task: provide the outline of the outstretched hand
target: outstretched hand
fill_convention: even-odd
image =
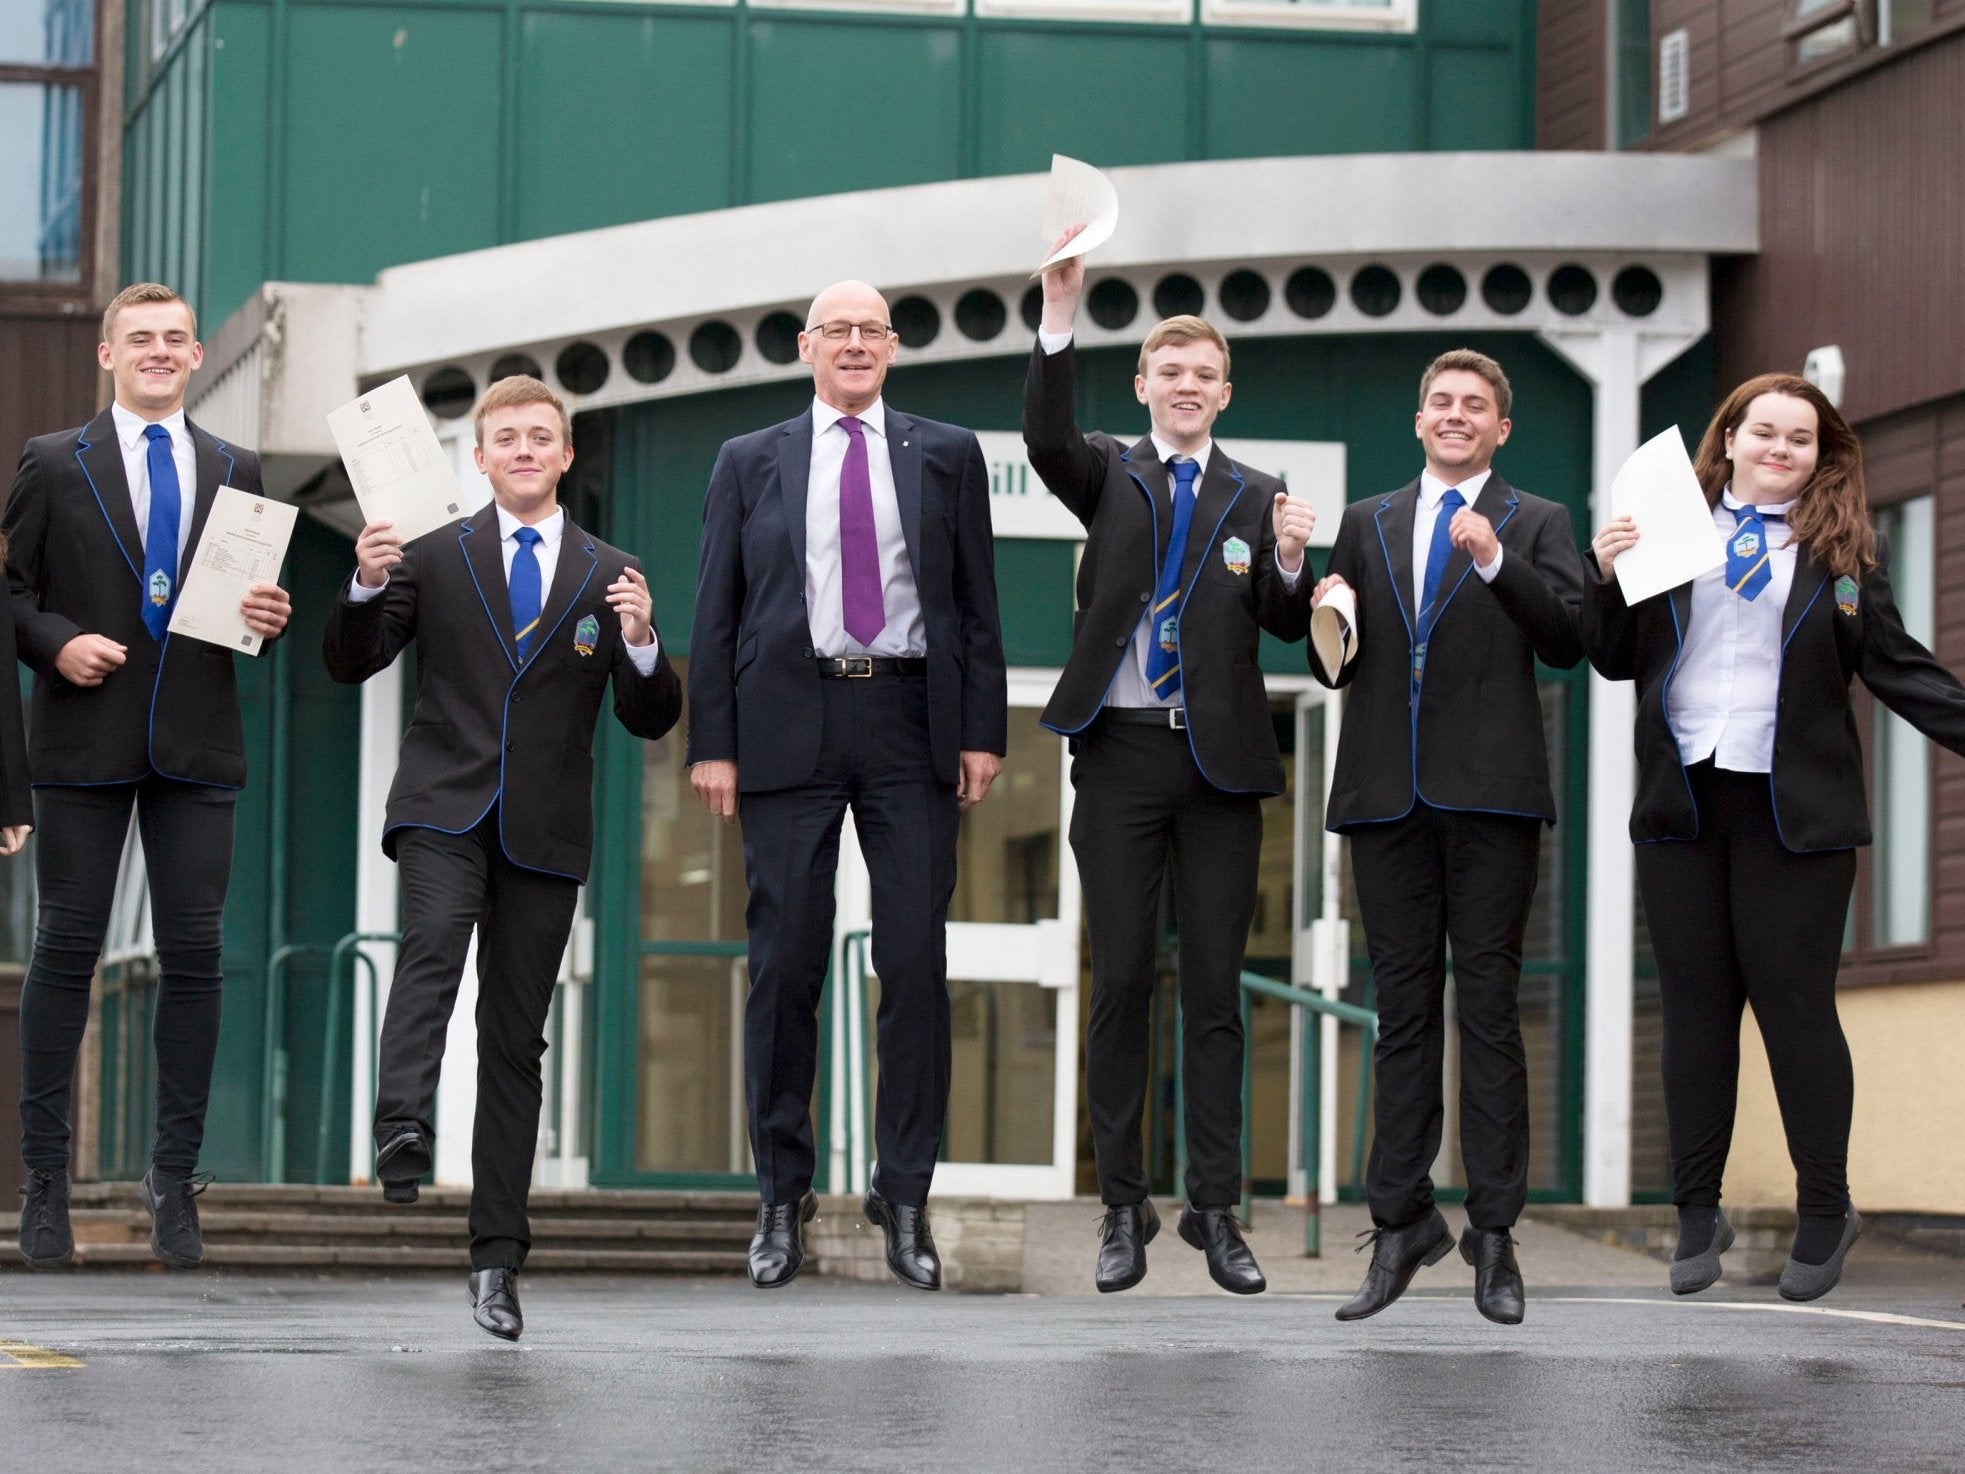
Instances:
[[[1084,291],[1085,268],[1083,256],[1074,256],[1047,271],[1041,277],[1044,307],[1041,326],[1044,332],[1064,333],[1072,330],[1078,306]],[[1053,244],[1047,258],[1075,238],[1087,227],[1081,223],[1068,228]]]

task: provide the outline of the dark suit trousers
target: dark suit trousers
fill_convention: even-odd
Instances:
[[[120,859],[134,805],[146,862],[153,930],[160,968],[153,1027],[157,1066],[157,1132],[151,1160],[164,1170],[186,1176],[197,1169],[220,1023],[224,901],[231,863],[236,790],[150,776],[136,783],[38,787],[34,793],[39,899],[35,945],[21,1001],[23,1161],[32,1170],[68,1169],[70,1096],[75,1063],[88,1016],[90,988],[107,929]]]
[[[810,1110],[818,1053],[818,1009],[833,944],[835,875],[843,816],[850,805],[872,885],[872,963],[880,981],[876,1031],[879,1077],[875,1111],[876,1185],[893,1203],[925,1205],[943,1133],[951,1067],[950,1010],[946,982],[945,922],[954,887],[958,812],[955,788],[937,780],[930,764],[927,685],[920,677],[886,676],[822,681],[823,727],[819,760],[810,780],[791,788],[742,794],[741,817],[747,881],[750,986],[745,1025],[747,1103],[760,1195],[767,1204],[796,1201],[812,1182],[816,1160]]]
[[[1848,1206],[1847,1151],[1853,1105],[1853,1070],[1836,1008],[1835,987],[1857,858],[1853,848],[1797,854],[1785,849],[1775,828],[1768,775],[1719,771],[1708,760],[1685,769],[1700,815],[1697,839],[1637,844],[1636,869],[1658,968],[1662,1018],[1662,1062],[1676,1203],[1717,1206],[1734,1123],[1743,1007],[1750,1002],[1763,1039],[1798,1185],[1798,1210],[1805,1214],[1840,1215]]]
[[[579,888],[572,879],[521,868],[503,856],[496,808],[473,829],[461,835],[415,826],[402,831],[396,845],[402,894],[402,937],[379,1043],[375,1132],[378,1147],[405,1126],[416,1125],[435,1143],[435,1100],[447,1031],[472,933],[478,932],[478,1080],[472,1149],[471,1260],[474,1269],[521,1266],[531,1246],[527,1205],[538,1136],[546,1024]]]
[[[1380,1033],[1375,1052],[1374,1139],[1367,1172],[1368,1201],[1378,1227],[1404,1227],[1426,1216],[1434,1207],[1430,1169],[1439,1154],[1443,1128],[1444,1001],[1448,944],[1451,948],[1460,1044],[1460,1139],[1467,1181],[1466,1212],[1473,1227],[1494,1232],[1512,1227],[1525,1203],[1529,1150],[1529,1105],[1518,996],[1524,934],[1537,878],[1540,822],[1535,819],[1437,809],[1420,802],[1406,818],[1349,828],[1354,876],[1375,984]]]
[[[1137,1203],[1147,1195],[1140,1126],[1149,1078],[1149,1020],[1155,981],[1161,890],[1171,859],[1178,933],[1188,1198],[1198,1206],[1234,1205],[1241,1195],[1241,1099],[1244,1048],[1239,979],[1254,908],[1262,829],[1259,798],[1222,792],[1201,776],[1185,732],[1096,720],[1078,740],[1072,768],[1075,801],[1070,836],[1081,879],[1091,956],[1092,993],[1087,1041],[1087,1094],[1102,1201],[1111,1204]]]

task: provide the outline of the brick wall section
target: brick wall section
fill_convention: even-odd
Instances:
[[[1542,150],[1599,150],[1606,147],[1607,65],[1607,8],[1603,0],[1542,0],[1537,14],[1535,145]]]
[[[1865,44],[1848,55],[1798,70],[1792,62],[1793,43],[1781,36],[1792,0],[1652,0],[1653,72],[1658,38],[1682,27],[1688,32],[1690,75],[1689,113],[1681,120],[1655,129],[1647,147],[1665,150],[1693,149],[1759,121],[1869,69],[1887,65],[1916,48],[1965,25],[1965,0],[1932,0],[1932,25],[1889,51]]]

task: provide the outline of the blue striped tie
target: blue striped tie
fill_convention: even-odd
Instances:
[[[141,616],[153,639],[163,640],[175,602],[181,513],[181,492],[169,431],[160,424],[146,426],[149,503],[146,533]]]
[[[1178,616],[1185,548],[1196,500],[1193,486],[1201,468],[1196,460],[1182,458],[1175,461],[1172,525],[1154,599],[1145,675],[1155,697],[1164,701],[1179,694],[1182,688],[1179,659]]]
[[[509,594],[517,649],[521,660],[526,658],[541,616],[541,572],[534,549],[542,540],[540,532],[531,527],[522,525],[514,534],[518,544],[513,560],[509,580]]]
[[[1732,508],[1737,524],[1727,546],[1726,580],[1729,587],[1747,601],[1753,601],[1771,582],[1770,552],[1763,518],[1780,521],[1779,514],[1763,514],[1750,505]]]

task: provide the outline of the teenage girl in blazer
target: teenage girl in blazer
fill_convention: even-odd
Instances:
[[[1728,563],[1691,582],[1628,607],[1613,574],[1615,559],[1642,535],[1630,517],[1615,518],[1593,540],[1597,576],[1585,600],[1584,632],[1592,663],[1607,678],[1636,680],[1638,788],[1630,825],[1637,873],[1658,966],[1663,1025],[1663,1070],[1679,1236],[1670,1275],[1673,1291],[1690,1294],[1714,1284],[1733,1233],[1718,1205],[1734,1118],[1742,1009],[1750,1002],[1762,1034],[1797,1180],[1798,1229],[1778,1288],[1790,1300],[1813,1300],[1833,1289],[1862,1221],[1849,1199],[1846,1168],[1853,1095],[1851,1060],[1836,1010],[1835,985],[1858,847],[1871,842],[1862,757],[1849,689],[1854,676],[1919,731],[1954,751],[1965,752],[1965,688],[1904,630],[1867,512],[1859,441],[1819,389],[1797,376],[1768,373],[1745,382],[1725,399],[1707,428],[1694,460]]]

